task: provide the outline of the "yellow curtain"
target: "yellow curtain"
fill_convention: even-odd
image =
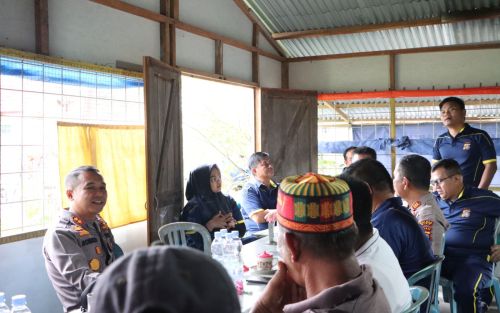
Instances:
[[[107,203],[101,215],[111,227],[116,227],[147,219],[145,210],[146,196],[145,145],[144,126],[121,126],[76,124],[59,122],[58,128],[59,172],[61,183],[61,190],[63,202],[63,207],[67,207],[68,203],[65,193],[64,179],[68,172],[81,165],[92,165],[99,169],[107,185],[108,195]]]

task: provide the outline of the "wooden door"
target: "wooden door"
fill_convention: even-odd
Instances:
[[[180,73],[175,69],[151,57],[144,57],[144,81],[146,152],[148,231],[148,243],[158,239],[158,227],[171,222],[177,221],[183,204],[182,126],[180,99]]]
[[[316,92],[310,91],[287,90],[281,89],[267,89],[263,88],[261,92],[261,101],[260,105],[261,119],[261,150],[270,153],[275,169],[275,180],[279,181],[286,176],[300,174],[312,171],[317,173],[317,160],[318,156],[317,141],[317,101]]]

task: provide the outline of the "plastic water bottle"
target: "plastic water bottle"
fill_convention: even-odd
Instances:
[[[242,243],[241,238],[240,240],[238,231],[231,232],[232,252],[233,257],[232,258],[232,265],[233,263],[232,272],[232,278],[238,295],[243,294],[244,288],[243,264],[240,254],[241,253]]]
[[[11,298],[11,313],[31,313],[30,309],[27,306],[26,295],[16,295]]]
[[[236,230],[235,230],[231,232],[232,239],[236,242],[235,244],[237,249],[238,257],[241,253],[242,247],[243,245],[240,237],[239,236],[239,232]]]
[[[218,261],[218,262],[223,263],[224,259],[224,253],[223,251],[225,243],[223,238],[222,237],[223,234],[220,232],[215,232],[214,235],[214,240],[212,241],[211,248],[212,258]]]
[[[10,313],[10,310],[6,303],[5,294],[4,292],[0,292],[0,313]]]
[[[227,242],[228,233],[227,229],[221,229],[220,231],[222,235],[223,242],[224,248]]]

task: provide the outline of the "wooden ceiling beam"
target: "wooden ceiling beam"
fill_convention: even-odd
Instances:
[[[148,19],[154,21],[164,23],[174,24],[175,20],[162,14],[157,13],[119,0],[90,0],[90,1],[112,8],[128,13]]]
[[[268,57],[276,60],[281,62],[285,60],[285,58],[263,50],[259,48],[248,45],[244,42],[220,35],[186,23],[178,21],[176,21],[175,26],[179,29],[201,36],[215,40],[220,40],[224,43],[250,52],[256,52],[260,55]]]
[[[324,55],[320,56],[304,57],[288,58],[287,61],[290,62],[319,61],[323,60],[338,59],[351,58],[373,56],[378,56],[394,54],[411,54],[415,53],[438,52],[472,50],[495,49],[500,49],[500,43],[488,43],[486,44],[476,44],[454,45],[434,47],[413,48],[407,49],[392,50],[374,51],[340,54]]]
[[[345,122],[350,123],[350,120],[348,115],[338,107],[336,106],[334,106],[327,102],[323,103],[328,107],[336,112]]]
[[[177,28],[197,35],[215,40],[219,40],[226,44],[251,52],[256,52],[260,55],[277,60],[281,62],[286,60],[284,57],[268,52],[256,47],[253,47],[241,41],[217,34],[189,24],[146,9],[118,0],[90,0],[90,1],[135,15],[158,22],[173,24]]]
[[[272,38],[276,40],[297,39],[301,38],[327,36],[353,34],[387,30],[422,26],[437,25],[467,21],[481,19],[495,18],[500,16],[500,9],[493,9],[487,8],[483,9],[450,13],[440,17],[424,19],[375,24],[354,26],[339,27],[333,28],[288,32],[276,33],[272,34]]]
[[[253,10],[246,5],[243,0],[234,0],[234,2],[239,8],[249,19],[253,24],[257,24],[260,33],[262,34],[278,53],[280,56],[284,57],[287,55],[283,49],[272,36],[272,35],[267,29],[260,19],[256,15]]]

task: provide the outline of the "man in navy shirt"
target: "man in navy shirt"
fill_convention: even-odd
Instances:
[[[437,137],[433,150],[433,158],[434,162],[443,159],[453,159],[459,162],[465,185],[471,185],[487,190],[497,169],[495,148],[491,139],[487,132],[472,127],[464,121],[466,113],[464,101],[462,99],[454,97],[448,97],[441,101],[439,107],[441,112],[440,116],[444,126],[449,130]]]
[[[445,251],[445,259],[442,266],[442,276],[452,280],[455,288],[455,298],[458,308],[458,312],[466,313],[473,312],[486,312],[490,297],[485,298],[483,289],[487,288],[491,285],[492,265],[490,259],[496,220],[500,215],[500,198],[492,192],[464,184],[459,164],[453,159],[444,159],[434,164],[432,168],[431,182],[435,192],[436,199],[450,225],[446,234]]]
[[[343,174],[349,176],[365,181],[370,187],[372,191],[372,217],[371,222],[373,226],[379,230],[380,235],[389,245],[392,249],[398,260],[405,277],[409,277],[435,260],[429,240],[413,215],[402,204],[400,197],[394,197],[394,192],[392,178],[381,162],[368,158],[353,163]]]
[[[274,175],[274,169],[268,153],[264,152],[255,152],[249,159],[249,166],[252,176],[243,189],[241,200],[241,210],[245,223],[247,231],[251,233],[268,228],[266,215],[268,220],[274,220],[275,216],[278,190],[278,185],[271,180]]]

